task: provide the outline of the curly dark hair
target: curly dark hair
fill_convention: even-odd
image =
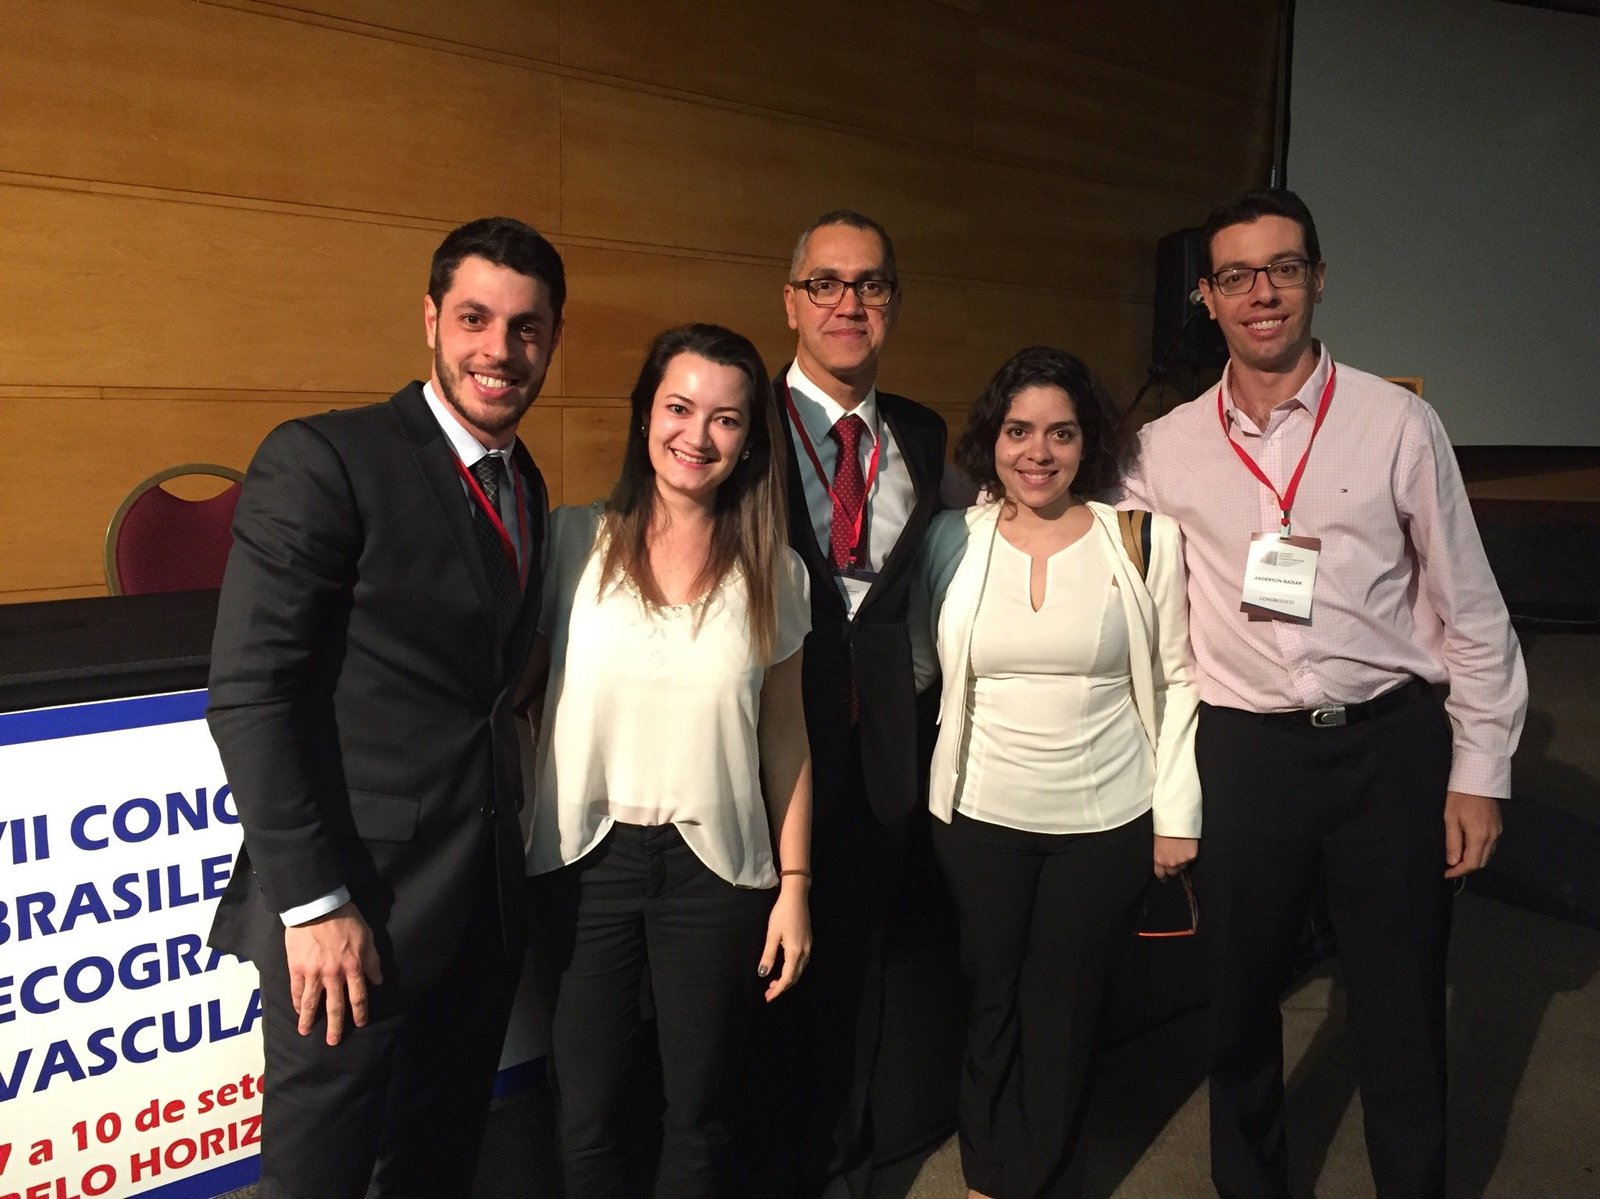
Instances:
[[[1080,466],[1069,490],[1077,497],[1092,497],[1106,492],[1117,484],[1125,458],[1127,440],[1123,425],[1107,391],[1091,370],[1077,356],[1053,347],[1034,346],[1020,350],[1000,368],[971,408],[966,428],[954,448],[954,463],[994,498],[1005,495],[995,465],[995,446],[1015,395],[1032,386],[1058,387],[1071,398],[1083,440]]]

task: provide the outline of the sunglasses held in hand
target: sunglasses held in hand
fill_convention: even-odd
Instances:
[[[1188,869],[1181,869],[1177,875],[1186,904],[1187,924],[1177,909],[1176,891],[1170,880],[1154,883],[1147,889],[1137,934],[1141,938],[1162,938],[1189,937],[1196,934],[1198,927],[1198,904]]]

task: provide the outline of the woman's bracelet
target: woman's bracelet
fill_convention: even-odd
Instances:
[[[808,879],[812,877],[810,869],[786,869],[780,870],[780,877],[795,876],[799,876]]]

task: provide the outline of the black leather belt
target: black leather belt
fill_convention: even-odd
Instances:
[[[1253,714],[1262,722],[1273,726],[1287,728],[1335,728],[1386,715],[1421,697],[1429,688],[1428,684],[1418,677],[1366,702],[1349,704],[1330,704],[1307,710]]]

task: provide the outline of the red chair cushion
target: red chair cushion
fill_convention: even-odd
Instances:
[[[219,588],[232,542],[231,524],[242,487],[235,482],[215,496],[199,501],[184,500],[155,485],[138,497],[127,510],[117,536],[115,558],[120,585],[125,595]]]

